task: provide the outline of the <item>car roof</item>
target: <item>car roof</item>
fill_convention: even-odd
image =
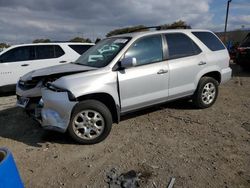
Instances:
[[[93,43],[89,43],[73,42],[51,42],[47,43],[31,43],[23,44],[13,45],[10,47],[15,47],[30,46],[45,45],[96,45]]]
[[[110,38],[115,37],[130,37],[134,38],[135,37],[139,37],[153,34],[157,34],[172,33],[180,32],[182,33],[199,32],[212,32],[208,30],[198,29],[169,29],[167,30],[151,31],[147,31],[137,32],[129,33],[118,35],[111,36]]]

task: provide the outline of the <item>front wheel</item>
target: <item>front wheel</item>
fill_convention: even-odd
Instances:
[[[111,130],[112,126],[112,117],[110,112],[108,108],[102,103],[98,101],[94,100],[88,100],[81,102],[74,108],[68,130],[69,133],[72,138],[79,143],[84,144],[94,144],[100,142],[106,138],[109,134]]]
[[[203,77],[201,78],[195,93],[192,100],[196,107],[201,108],[207,108],[213,105],[218,95],[218,83],[214,78],[208,77]]]

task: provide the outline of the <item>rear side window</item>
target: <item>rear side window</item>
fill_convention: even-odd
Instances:
[[[45,59],[56,58],[61,56],[65,53],[64,52],[61,48],[60,46],[56,45],[42,45],[40,46],[36,46],[36,59]]]
[[[211,50],[214,51],[222,50],[225,49],[224,45],[222,43],[215,35],[210,32],[192,32],[197,38]]]
[[[79,54],[81,55],[91,47],[93,45],[69,45],[70,49],[71,48]]]
[[[199,47],[186,35],[181,33],[170,33],[165,35],[167,40],[168,47],[169,53],[169,59],[173,59],[185,57],[196,55],[200,53],[201,53],[201,51]]]
[[[5,62],[12,62],[23,61],[34,60],[35,58],[35,54],[34,47],[30,46],[27,46],[23,47],[18,47],[10,50],[0,56],[0,62],[4,63]]]

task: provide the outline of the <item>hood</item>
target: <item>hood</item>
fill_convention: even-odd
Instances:
[[[34,78],[43,77],[60,75],[61,76],[77,73],[83,72],[96,69],[98,68],[86,66],[72,63],[68,63],[70,64],[58,65],[54,66],[40,69],[32,71],[26,74],[19,79],[23,81],[30,80],[31,80]]]

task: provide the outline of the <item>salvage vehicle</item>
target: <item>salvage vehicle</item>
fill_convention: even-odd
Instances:
[[[103,140],[109,135],[113,123],[119,123],[121,116],[130,112],[154,105],[186,97],[190,97],[197,108],[207,108],[214,104],[218,95],[218,86],[228,81],[231,77],[232,70],[229,66],[229,55],[227,50],[220,40],[211,32],[206,30],[182,29],[176,30],[153,31],[130,33],[107,38],[101,41],[91,48],[85,53],[75,62],[70,64],[53,67],[53,69],[43,69],[29,73],[20,79],[17,89],[18,105],[32,112],[43,128],[63,132],[68,131],[72,138],[76,141],[83,144],[92,144],[97,143]]]
[[[11,91],[15,89],[16,84],[20,77],[29,72],[38,69],[71,62],[76,60],[83,53],[92,46],[95,44],[89,43],[73,43],[59,42],[57,43],[43,43],[29,44],[15,45],[8,48],[0,53],[0,92]]]
[[[243,41],[242,41],[237,49],[235,62],[243,68],[250,68],[250,33],[248,33],[248,34]]]

